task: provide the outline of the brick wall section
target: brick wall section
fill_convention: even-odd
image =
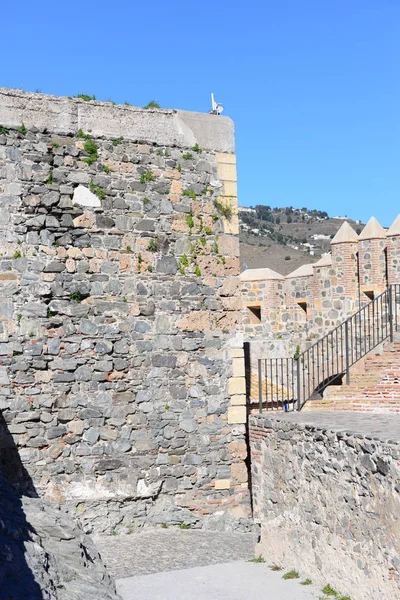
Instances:
[[[400,536],[398,517],[400,506],[399,466],[400,448],[398,443],[387,443],[358,434],[354,436],[350,432],[340,433],[315,425],[287,422],[260,416],[251,416],[249,425],[251,452],[254,518],[261,526],[261,541],[257,551],[264,556],[267,562],[280,565],[286,570],[297,569],[312,579],[315,584],[324,585],[328,582],[343,594],[348,594],[354,600],[394,600],[400,596],[399,544]]]
[[[229,119],[169,111],[148,111],[108,105],[0,90],[0,124],[10,129],[0,134],[0,407],[24,463],[41,494],[54,501],[65,503],[88,529],[111,531],[149,524],[186,522],[192,526],[247,527],[250,508],[247,482],[243,390],[240,298],[237,294],[239,262],[235,156],[232,152],[233,128]],[[233,215],[227,219],[216,208],[216,203],[233,206]],[[104,130],[96,118],[97,113],[104,116]],[[74,127],[91,125],[80,134]]]
[[[385,412],[400,413],[400,342],[386,343],[382,353],[371,352],[365,359],[361,369],[351,370],[350,385],[331,386],[326,389],[323,398],[307,402],[303,410],[347,410],[378,413]]]

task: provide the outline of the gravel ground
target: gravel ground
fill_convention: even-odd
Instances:
[[[216,532],[197,530],[181,530],[177,528],[165,529],[153,529],[129,535],[123,534],[112,536],[100,536],[95,538],[96,545],[111,575],[116,578],[128,577],[201,566],[249,559],[254,557],[255,536],[251,534]]]

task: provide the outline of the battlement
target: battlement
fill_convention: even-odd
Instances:
[[[243,309],[243,322],[248,338],[256,337],[260,334],[275,337],[286,333],[291,334],[293,343],[297,344],[306,339],[316,339],[337,325],[365,303],[384,291],[389,284],[400,282],[400,214],[387,232],[373,216],[359,235],[352,228],[348,222],[344,222],[331,242],[331,253],[325,255],[315,263],[302,266],[285,277],[267,268],[244,271],[240,274]]]

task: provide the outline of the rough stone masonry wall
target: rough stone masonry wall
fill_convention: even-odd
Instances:
[[[397,600],[400,596],[400,531],[398,518],[400,506],[400,445],[395,442],[384,443],[374,438],[331,431],[321,427],[252,416],[250,420],[250,434],[254,517],[262,529],[260,551],[268,561],[300,570],[317,583],[324,584],[328,582],[343,594],[347,594],[354,600]]]
[[[236,207],[236,175],[232,121],[226,118],[175,111],[154,111],[4,90],[0,89],[0,409],[38,492],[74,511],[87,530],[109,531],[156,523],[185,523],[198,527],[248,526],[249,510],[246,459],[243,354],[240,336],[240,301],[236,297],[239,262],[237,215],[230,216],[226,206]]]

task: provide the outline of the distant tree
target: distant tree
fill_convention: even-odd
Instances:
[[[287,217],[287,223],[291,223],[292,222],[292,218],[289,214]]]
[[[280,217],[278,215],[275,219],[275,223],[279,225],[281,221]]]

